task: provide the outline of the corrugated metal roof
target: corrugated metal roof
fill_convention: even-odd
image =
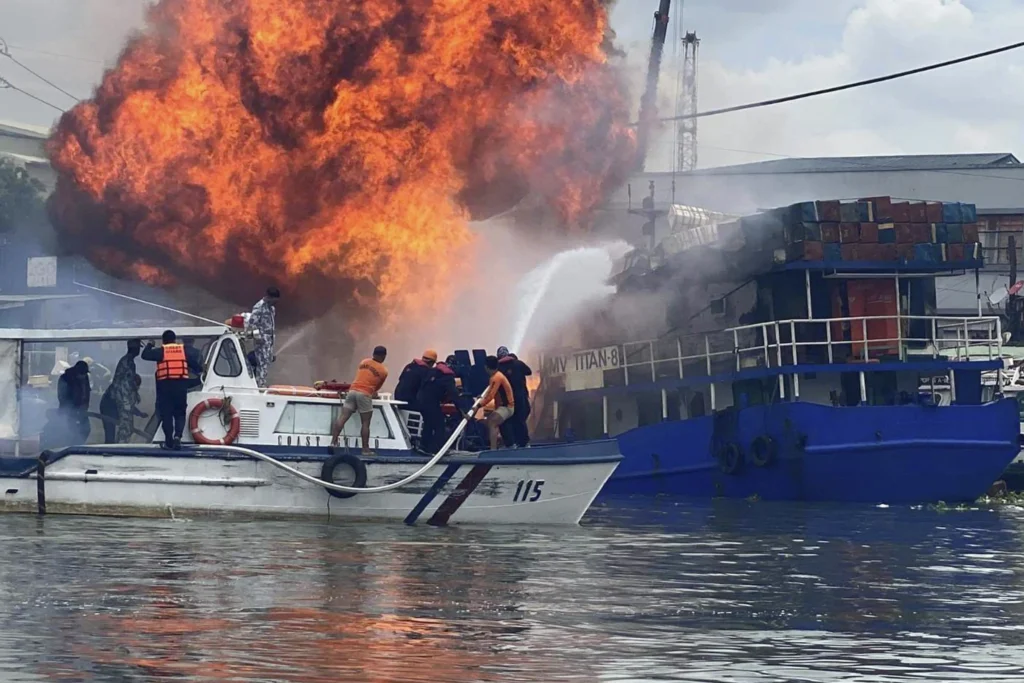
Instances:
[[[814,173],[899,170],[897,171],[911,171],[975,169],[1012,166],[1020,166],[1021,162],[1011,153],[919,155],[791,158],[703,169],[694,172],[698,174],[721,175],[744,174]]]
[[[0,120],[0,135],[38,139],[46,139],[49,135],[49,129],[40,126],[3,120]]]

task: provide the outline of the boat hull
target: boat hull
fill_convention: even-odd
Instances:
[[[215,515],[380,520],[440,526],[452,524],[577,524],[621,459],[615,441],[514,450],[446,458],[412,483],[399,489],[344,498],[332,496],[322,486],[302,480],[270,463],[235,454],[187,449],[177,453],[154,447],[81,447],[59,453],[45,466],[41,488],[35,470],[14,472],[17,463],[7,462],[8,477],[0,476],[0,491],[5,491],[0,511],[40,512],[41,503],[46,513],[153,517]],[[425,465],[425,458],[407,455],[384,455],[365,459],[368,488],[400,481]],[[327,456],[321,453],[278,452],[266,454],[318,479]]]
[[[618,437],[624,460],[601,493],[603,497],[619,495],[674,495],[782,500],[881,503],[967,502],[982,496],[1019,452],[1017,402],[1007,399],[983,405],[925,406],[833,407],[797,402],[752,407],[736,411],[730,421],[717,415],[632,429]],[[749,462],[750,443],[760,435],[770,435],[778,446],[778,457],[768,466],[759,467]],[[748,459],[734,473],[728,474],[714,451],[721,442],[737,443]]]

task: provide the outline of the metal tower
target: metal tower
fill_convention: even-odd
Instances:
[[[696,170],[698,160],[697,133],[698,119],[692,118],[698,111],[697,66],[700,41],[695,32],[687,32],[683,38],[684,50],[684,58],[680,76],[680,83],[676,108],[676,116],[691,117],[679,119],[677,126],[677,170],[681,172]]]

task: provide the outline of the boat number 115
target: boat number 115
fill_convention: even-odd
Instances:
[[[513,502],[535,502],[540,498],[542,489],[545,482],[544,480],[519,480],[513,500]]]

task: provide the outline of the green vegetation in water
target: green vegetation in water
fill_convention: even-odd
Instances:
[[[990,495],[983,496],[976,501],[977,505],[992,506],[1011,505],[1024,507],[1024,492],[1015,492],[1005,491],[991,497]]]

